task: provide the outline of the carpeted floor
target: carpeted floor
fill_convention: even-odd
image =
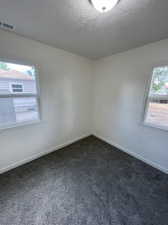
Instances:
[[[0,225],[168,225],[168,176],[114,148],[94,137],[89,137],[61,150],[55,152],[0,176]]]

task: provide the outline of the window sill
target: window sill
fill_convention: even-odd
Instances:
[[[168,132],[168,127],[166,126],[161,126],[152,124],[147,122],[143,122],[143,125],[147,127],[158,129],[160,129],[160,130]]]
[[[41,121],[42,120],[39,119],[35,120],[27,122],[15,123],[10,125],[2,126],[0,127],[0,131],[3,130],[14,128],[28,126],[26,125],[31,125],[40,123]]]

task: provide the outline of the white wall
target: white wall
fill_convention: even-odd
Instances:
[[[142,116],[144,108],[144,99],[146,87],[147,84],[152,72],[152,66],[157,66],[163,64],[168,66],[168,40],[164,40],[162,41],[139,48],[131,50],[127,52],[119,54],[99,60],[94,63],[94,133],[108,142],[117,146],[139,158],[140,158],[156,167],[168,172],[168,132],[157,129],[143,126]]]
[[[46,45],[0,30],[0,58],[11,59],[31,63],[36,65],[39,71],[40,86],[41,92],[41,109],[42,119],[40,123],[26,126],[3,130],[0,131],[0,173],[39,156],[82,137],[88,136],[92,133],[110,143],[115,145],[124,150],[162,170],[168,172],[168,153],[167,149],[168,139],[168,132],[148,127],[143,126],[142,121],[142,115],[144,108],[144,99],[146,86],[152,71],[152,66],[163,64],[168,64],[168,40],[165,40],[96,61],[92,61]]]
[[[31,125],[3,130],[0,131],[0,172],[2,172],[26,161],[34,158],[48,151],[54,150],[56,148],[84,136],[90,135],[91,131],[91,123],[90,119],[92,105],[90,96],[91,86],[91,61],[86,59],[58,49],[47,46],[35,41],[29,40],[11,33],[0,30],[0,58],[11,59],[31,63],[36,65],[39,71],[39,75],[41,94],[41,111],[42,119],[39,124]]]

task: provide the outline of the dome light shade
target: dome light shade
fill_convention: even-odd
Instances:
[[[116,6],[119,1],[120,0],[90,0],[92,4],[96,10],[102,13],[104,13],[108,11],[109,11]]]

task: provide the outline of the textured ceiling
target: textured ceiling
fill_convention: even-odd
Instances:
[[[100,14],[90,5],[88,0],[0,0],[0,20],[15,25],[15,32],[22,35],[65,50],[94,59],[120,52],[152,42],[160,40],[168,37],[168,0],[120,0],[120,3],[111,11],[105,14]]]

